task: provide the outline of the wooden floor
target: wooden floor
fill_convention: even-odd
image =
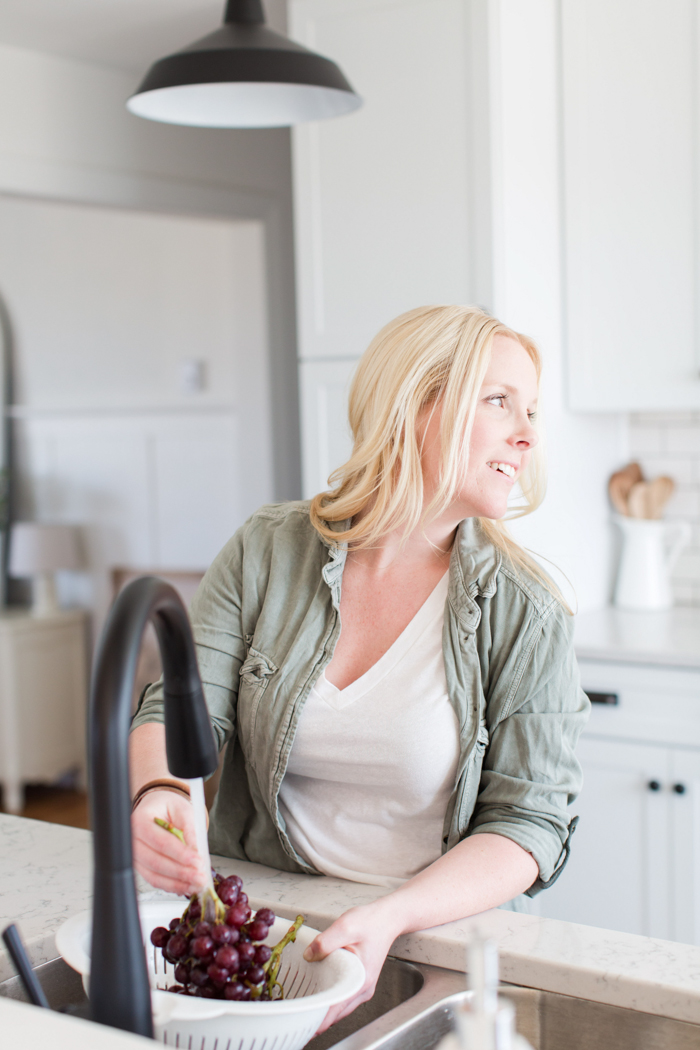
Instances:
[[[89,828],[88,811],[88,802],[86,793],[70,788],[40,785],[30,785],[25,787],[25,807],[20,815],[27,818],[85,829]]]

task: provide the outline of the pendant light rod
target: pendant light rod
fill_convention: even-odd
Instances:
[[[224,23],[253,24],[264,24],[266,20],[262,3],[262,0],[228,0],[225,12]]]

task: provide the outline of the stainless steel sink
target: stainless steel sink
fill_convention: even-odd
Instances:
[[[374,998],[328,1031],[310,1041],[306,1050],[428,1050],[433,1050],[443,1035],[454,1028],[454,1012],[468,1001],[464,975],[436,967],[389,958],[384,966]],[[700,1026],[567,996],[504,984],[501,992],[512,1000],[516,1009],[516,1026],[536,1050],[599,1050],[604,1047],[620,1050],[697,1050],[700,1045]],[[77,1007],[86,1002],[80,977],[59,958],[35,968],[52,1008]],[[17,977],[0,982],[0,995],[23,1000],[27,999]]]
[[[45,992],[50,1006],[57,1010],[65,1007],[76,1006],[87,1002],[83,988],[81,976],[64,962],[60,957],[33,968]],[[17,976],[0,983],[0,996],[28,1002],[28,998],[21,983]]]
[[[424,993],[420,1001],[434,1003],[436,998],[428,989],[429,999],[425,999],[426,969],[408,962],[388,957],[382,970],[375,993],[372,999],[358,1007],[352,1014],[339,1022],[330,1029],[310,1041],[304,1050],[326,1050],[331,1047],[346,1046],[346,1040],[359,1030],[363,1029],[388,1013],[394,1015],[402,1005],[408,1002],[414,1003],[417,995]],[[458,986],[460,990],[464,988],[464,975],[451,975],[459,978]],[[453,991],[457,989],[456,985],[448,990]],[[347,1041],[348,1047],[356,1045]],[[414,1010],[410,1010],[410,1016],[414,1016]]]
[[[536,1050],[599,1050],[603,1047],[619,1050],[697,1050],[700,1045],[700,1026],[568,996],[511,985],[502,985],[501,993],[512,1001],[516,1010],[516,1028]],[[422,964],[403,964],[396,960],[388,960],[399,966],[409,965],[424,979],[413,997],[401,999],[399,994],[392,1009],[387,1002],[387,993],[391,996],[390,983],[381,991],[376,1010],[371,1001],[362,1008],[367,1012],[358,1025],[353,1024],[358,1011],[307,1046],[315,1050],[330,1047],[336,1050],[433,1050],[445,1034],[454,1029],[454,1013],[468,1002],[470,993],[464,990],[465,975]]]

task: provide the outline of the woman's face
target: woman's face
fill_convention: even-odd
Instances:
[[[531,451],[539,440],[533,426],[538,394],[537,374],[532,360],[522,345],[511,337],[499,335],[494,337],[491,360],[479,396],[470,443],[469,464],[464,483],[455,496],[454,510],[460,519],[475,516],[497,519],[505,514],[511,489],[529,462]],[[423,451],[423,469],[427,495],[433,490],[438,478],[440,453],[439,432],[441,413],[439,409],[433,412],[426,429]]]

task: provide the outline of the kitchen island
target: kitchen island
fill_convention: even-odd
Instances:
[[[700,948],[495,909],[472,918],[398,938],[393,947],[394,956],[459,971],[464,968],[466,943],[477,933],[497,940],[501,955],[501,977],[506,982],[700,1024]],[[91,845],[89,832],[0,814],[0,929],[12,921],[18,924],[34,966],[56,957],[54,933],[68,917],[89,907],[91,891]],[[387,890],[331,878],[299,875],[223,858],[213,858],[213,865],[224,874],[239,873],[254,906],[268,905],[281,915],[292,918],[301,910],[312,927],[323,929],[347,908],[372,901]],[[14,975],[13,965],[4,950],[0,951],[0,982]],[[143,895],[151,899],[172,897],[141,884]],[[8,1005],[0,1000],[0,1012]]]

